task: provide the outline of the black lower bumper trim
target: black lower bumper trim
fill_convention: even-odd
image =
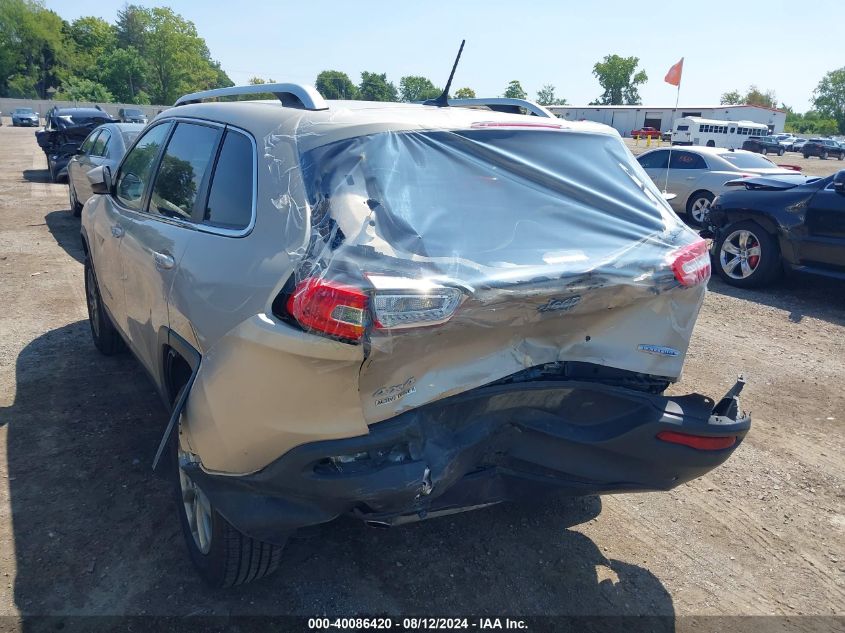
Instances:
[[[217,476],[195,468],[191,474],[218,510],[235,526],[253,537],[272,542],[290,530],[327,521],[350,511],[366,520],[388,525],[402,518],[418,517],[513,499],[552,489],[575,495],[669,489],[704,474],[726,460],[750,430],[750,417],[739,413],[737,398],[740,384],[714,408],[714,400],[698,394],[670,397],[594,383],[570,381],[546,381],[482,387],[402,414],[390,420],[372,425],[368,435],[298,446],[257,473],[245,476]],[[705,451],[661,441],[655,437],[663,430],[703,436],[736,436],[736,444],[723,450]]]

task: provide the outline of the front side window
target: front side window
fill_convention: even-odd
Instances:
[[[151,177],[153,167],[170,128],[169,124],[158,125],[147,131],[125,158],[120,168],[116,181],[116,197],[125,206],[138,211],[142,210],[145,196]]]
[[[203,216],[203,223],[215,227],[237,230],[246,228],[251,223],[253,188],[253,154],[252,143],[245,135],[230,130],[226,133],[213,174],[207,203]]]
[[[100,130],[94,130],[85,140],[80,147],[81,153],[86,155],[90,154],[92,148],[98,135],[100,134]]]
[[[162,158],[153,189],[150,204],[150,210],[165,216],[190,219],[193,214],[197,196],[214,156],[214,152],[221,133],[219,129],[207,126],[180,122],[173,133]]]
[[[638,161],[644,169],[666,169],[668,162],[668,151],[656,151],[642,156],[638,158]]]
[[[103,130],[97,138],[93,145],[91,152],[91,156],[105,156],[107,151],[108,143],[112,134],[107,130]]]

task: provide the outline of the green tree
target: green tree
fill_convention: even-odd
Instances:
[[[503,96],[506,98],[527,99],[527,94],[523,88],[518,80],[510,81],[506,90]]]
[[[383,101],[392,102],[398,100],[398,94],[395,85],[387,80],[386,73],[379,74],[365,71],[361,73],[361,81],[358,87],[359,95],[360,99],[368,101]]]
[[[71,76],[62,85],[60,90],[56,93],[55,97],[60,100],[75,101],[104,102],[114,102],[114,95],[103,85],[82,77],[76,76]]]
[[[812,110],[805,113],[796,113],[787,108],[787,116],[784,130],[788,132],[810,136],[827,136],[835,134],[839,131],[839,126],[836,120],[831,118],[827,118],[817,111]]]
[[[181,95],[188,92],[219,87],[222,79],[219,70],[210,59],[208,50],[204,40],[198,36],[194,24],[178,15],[169,8],[157,7],[149,9],[149,24],[145,42],[144,55],[148,62],[150,70],[149,87],[154,102],[162,104],[172,103]]]
[[[150,25],[150,15],[149,10],[138,5],[131,4],[118,11],[115,27],[118,43],[120,47],[125,48],[132,47],[139,51],[145,51],[147,35]]]
[[[103,19],[91,16],[78,18],[71,23],[67,31],[73,50],[69,65],[74,73],[80,76],[95,80],[99,79],[103,68],[102,58],[116,47],[117,39],[115,28]]]
[[[269,100],[276,99],[276,97],[273,93],[267,92],[265,93],[261,93],[246,95],[242,96],[242,100]],[[248,81],[248,85],[262,85],[266,83],[277,83],[272,79],[264,80],[264,79],[253,75]]]
[[[837,121],[839,133],[845,133],[845,67],[827,73],[819,83],[813,94],[814,106],[821,116]]]
[[[399,90],[401,100],[405,102],[417,102],[436,98],[442,93],[442,89],[435,87],[433,83],[427,78],[422,76],[405,76],[400,79]]]
[[[351,100],[358,99],[358,90],[346,73],[334,70],[324,70],[318,74],[315,83],[315,87],[325,99],[344,100]]]
[[[537,103],[544,106],[553,105],[566,105],[567,103],[566,99],[556,98],[555,93],[555,86],[546,83],[537,93]]]
[[[31,0],[0,0],[0,96],[9,94],[11,81],[14,92],[18,95],[35,93],[41,98],[47,98],[48,90],[58,85],[60,71],[59,60],[67,59],[64,31],[67,26],[56,13]]]
[[[637,70],[639,58],[634,56],[630,57],[622,57],[615,54],[605,56],[605,57],[594,65],[593,72],[604,91],[596,103],[603,105],[640,105],[641,101],[637,86],[645,84],[649,78],[644,70]]]
[[[720,104],[725,105],[741,105],[744,103],[744,99],[738,90],[733,90],[722,94],[720,98]]]
[[[468,87],[462,87],[457,90],[455,94],[455,98],[462,98],[460,99],[469,98],[476,98],[476,94],[475,91]]]
[[[120,102],[131,103],[142,103],[137,96],[144,91],[140,87],[146,84],[146,75],[148,71],[148,67],[138,51],[133,47],[117,48],[103,55],[100,59],[101,70],[100,75],[101,82]]]
[[[777,108],[777,100],[775,92],[772,90],[761,91],[756,85],[751,85],[745,93],[741,93],[737,90],[733,90],[722,94],[720,100],[721,105],[754,105],[769,108]]]

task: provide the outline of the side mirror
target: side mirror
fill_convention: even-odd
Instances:
[[[110,169],[108,166],[104,165],[95,168],[87,172],[86,175],[91,185],[92,193],[97,194],[107,194],[111,193],[112,185]]]
[[[841,195],[845,195],[845,170],[839,170],[835,175],[833,181],[833,186],[835,191]]]

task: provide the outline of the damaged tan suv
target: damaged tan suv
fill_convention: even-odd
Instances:
[[[293,530],[351,514],[373,525],[389,526],[555,490],[574,495],[669,489],[713,469],[732,454],[751,426],[737,405],[741,381],[718,403],[704,395],[665,396],[664,391],[679,375],[711,270],[705,243],[678,219],[614,130],[604,126],[457,106],[326,101],[312,88],[289,83],[215,90],[186,96],[148,125],[113,174],[102,166],[88,173],[95,192],[81,213],[87,299],[94,343],[106,355],[128,346],[148,371],[173,414],[155,460],[168,455],[181,521],[192,559],[209,583],[227,587],[263,577],[279,564],[281,549]],[[279,101],[201,102],[207,99],[260,92],[274,92]]]

